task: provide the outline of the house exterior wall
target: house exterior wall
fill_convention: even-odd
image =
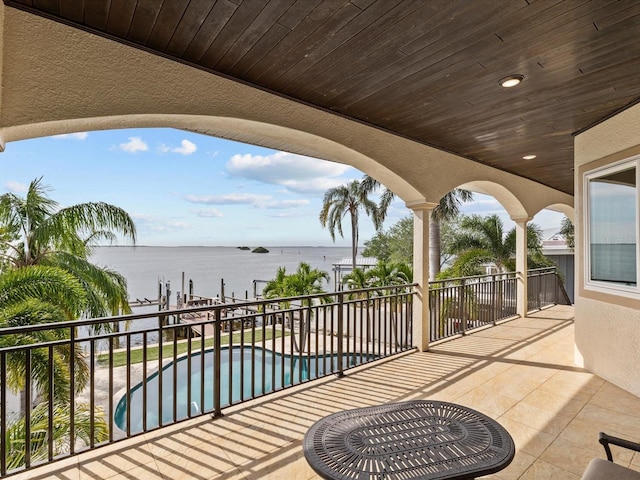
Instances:
[[[576,271],[575,336],[576,362],[589,370],[640,397],[640,300],[591,290],[585,288],[585,194],[583,190],[583,176],[585,172],[629,157],[640,153],[640,105],[636,105],[575,137],[575,192]]]

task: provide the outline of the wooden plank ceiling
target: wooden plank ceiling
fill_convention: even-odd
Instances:
[[[398,134],[537,181],[567,193],[573,193],[573,134],[599,121],[640,99],[640,1],[620,0],[236,0],[5,0],[6,4],[81,28],[275,92]],[[512,89],[498,87],[498,79],[511,74],[523,74],[526,80]],[[522,160],[528,154],[538,155],[534,160]]]

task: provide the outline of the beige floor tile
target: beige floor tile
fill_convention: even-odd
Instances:
[[[140,468],[145,471],[157,471],[154,457],[146,451],[141,449],[128,449],[89,460],[83,460],[80,469],[80,479],[105,478]]]
[[[139,465],[133,468],[120,471],[118,471],[118,477],[143,480],[164,480],[164,478],[157,468],[155,461],[154,461],[144,465]],[[80,473],[79,480],[86,480],[109,479],[114,477],[110,469],[102,467],[93,462],[92,463],[81,466],[79,473]]]
[[[594,452],[590,449],[585,448],[561,437],[560,437],[548,447],[539,458],[544,461],[555,466],[571,472],[576,475],[581,476],[591,460],[595,457]]]
[[[231,462],[224,449],[209,442],[203,442],[179,453],[173,453],[161,456],[155,459],[158,471],[162,474],[163,478],[169,478],[173,480],[200,479],[204,479],[213,478],[224,473],[236,471],[236,465]]]
[[[582,421],[578,419],[574,419],[570,423],[559,436],[580,446],[583,448],[591,450],[595,456],[602,458],[606,458],[603,446],[598,442],[599,434],[602,430],[599,425]],[[633,453],[626,449],[612,447],[612,453],[616,462],[621,463],[630,463]],[[618,436],[620,433],[610,429],[607,433]]]
[[[523,403],[518,403],[504,415],[505,417],[522,423],[531,427],[556,436],[560,434],[561,432],[572,419],[570,416],[560,415],[548,410],[541,409],[537,407]]]
[[[243,474],[247,480],[259,480],[296,479],[306,480],[316,477],[316,473],[311,468],[308,464],[302,452],[301,442],[297,442],[260,461],[249,464],[242,465],[239,469]]]
[[[556,480],[554,479],[563,480],[579,480],[582,475],[578,475],[538,459],[520,478],[520,480]]]
[[[496,418],[502,415],[517,403],[517,400],[512,397],[502,395],[496,392],[491,385],[485,384],[470,391],[457,398],[456,402],[472,408],[481,412],[493,418]]]
[[[526,370],[515,367],[508,370],[488,381],[485,385],[493,389],[496,393],[507,396],[519,401],[528,395],[539,386],[541,382],[529,379],[526,375]]]
[[[495,474],[501,479],[508,480],[514,480],[519,479],[522,475],[532,464],[536,459],[536,457],[523,452],[516,451],[515,457],[509,466]]]
[[[526,453],[535,457],[540,456],[545,449],[556,439],[556,436],[539,430],[521,423],[512,419],[500,416],[497,420],[510,434],[514,440],[516,447],[516,451]]]
[[[72,457],[58,461],[50,465],[16,474],[10,476],[11,480],[79,480],[78,457]]]
[[[638,418],[638,423],[640,423],[640,398],[609,383],[605,383],[600,390],[594,394],[593,398],[590,400],[590,404],[609,409],[630,416]]]
[[[602,386],[605,382],[600,378],[589,372],[574,368],[568,368],[570,369],[560,370],[546,382],[546,387],[561,392],[565,389],[591,391],[595,394]]]
[[[619,432],[619,436],[636,441],[640,438],[640,422],[634,416],[632,421],[623,413],[605,408],[589,403],[576,415],[576,419],[596,425],[601,429],[599,430],[607,433],[614,431]]]
[[[579,400],[577,399],[564,397],[548,391],[544,391],[540,389],[535,389],[521,401],[521,402],[537,407],[541,409],[550,410],[559,414],[573,417],[586,405],[587,401],[586,399]]]

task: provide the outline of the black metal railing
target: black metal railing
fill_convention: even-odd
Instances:
[[[1,345],[13,345],[0,349],[0,477],[201,415],[220,416],[224,408],[332,374],[341,376],[347,369],[412,349],[413,284],[277,299],[263,299],[115,317],[0,329]],[[443,339],[514,316],[517,312],[516,273],[506,273],[430,282],[429,291],[431,341]],[[569,303],[555,268],[528,271],[528,309],[532,310],[558,303]]]
[[[469,277],[454,278],[429,283],[430,328],[430,342],[436,341],[488,325],[494,325],[498,321],[517,315],[517,280],[515,272]],[[528,270],[528,312],[555,304],[570,304],[561,280],[555,268],[543,268]]]
[[[0,476],[5,476],[90,449],[205,414],[219,416],[224,408],[332,374],[341,375],[347,369],[413,348],[412,325],[414,285],[402,285],[279,299],[260,300],[106,318],[0,329],[0,335],[10,347],[0,348]],[[112,327],[126,324],[128,329]]]
[[[570,305],[571,303],[566,291],[562,280],[555,268],[541,268],[539,269],[533,269],[528,271],[528,298],[527,311],[539,309],[552,305],[559,304]]]

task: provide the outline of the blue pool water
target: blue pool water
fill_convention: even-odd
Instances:
[[[243,398],[251,398],[253,385],[255,396],[318,377],[337,369],[337,355],[329,356],[308,356],[284,355],[259,348],[253,349],[254,355],[252,363],[252,349],[248,348],[234,347],[221,349],[221,406],[239,402]],[[173,424],[174,374],[176,385],[176,420],[187,419],[189,407],[192,415],[213,410],[213,384],[214,360],[213,349],[205,350],[203,360],[200,352],[194,353],[189,357],[183,357],[166,365],[162,370],[162,424]],[[159,426],[159,376],[157,372],[131,389],[130,407],[125,394],[115,407],[114,422],[121,430],[126,430],[127,409],[130,408],[131,433],[143,432],[143,409],[146,410],[147,429]],[[366,362],[365,355],[345,356],[344,368]],[[188,392],[189,362],[191,366],[191,400],[189,404]],[[146,406],[143,400],[144,382],[146,386]],[[204,363],[204,386],[201,372]],[[201,394],[204,388],[204,404]],[[244,372],[240,371],[244,362]]]

